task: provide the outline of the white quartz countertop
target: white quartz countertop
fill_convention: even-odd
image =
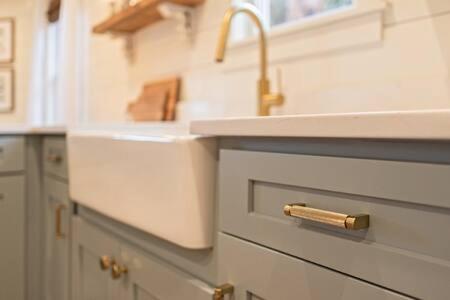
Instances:
[[[0,125],[0,135],[34,135],[32,134],[39,135],[61,135],[66,133],[66,128],[61,126],[35,127],[26,126],[20,125],[8,125],[4,126]]]
[[[190,129],[191,133],[216,136],[242,136],[265,137],[294,137],[317,138],[342,138],[375,139],[405,139],[450,140],[450,110],[424,110],[422,111],[402,111],[359,113],[330,114],[300,115],[232,118],[192,121]]]

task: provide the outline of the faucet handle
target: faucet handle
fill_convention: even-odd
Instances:
[[[269,106],[279,106],[283,104],[284,102],[284,96],[282,92],[282,75],[281,68],[277,68],[277,85],[278,91],[273,93],[269,93],[262,95],[262,99],[265,104]],[[268,113],[266,114],[262,114],[264,115],[268,115]]]

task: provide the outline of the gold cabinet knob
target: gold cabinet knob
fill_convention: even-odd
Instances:
[[[104,271],[108,270],[111,266],[113,262],[112,258],[110,256],[104,255],[105,256],[101,256],[99,261],[101,270],[105,270]]]
[[[114,262],[112,263],[111,272],[111,277],[114,279],[118,279],[122,277],[122,275],[124,275],[128,273],[128,269],[124,266],[118,264]]]
[[[223,285],[216,287],[214,291],[214,295],[213,299],[216,300],[223,300],[225,297],[225,295],[232,295],[234,291],[234,289],[233,285],[229,284],[223,284]]]

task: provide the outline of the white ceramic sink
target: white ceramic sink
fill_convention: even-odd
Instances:
[[[214,198],[217,152],[215,139],[188,134],[188,128],[168,125],[156,125],[158,126],[118,127],[106,129],[81,129],[69,131],[68,139],[70,190],[71,198],[77,202],[112,218],[186,248],[195,249],[203,249],[212,247]]]

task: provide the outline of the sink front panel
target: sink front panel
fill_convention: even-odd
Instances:
[[[212,247],[213,230],[214,198],[217,148],[214,138],[204,138],[192,136],[162,136],[158,137],[142,136],[101,136],[73,134],[68,137],[69,154],[70,194],[73,200],[112,218],[174,243],[185,248],[200,249]]]

